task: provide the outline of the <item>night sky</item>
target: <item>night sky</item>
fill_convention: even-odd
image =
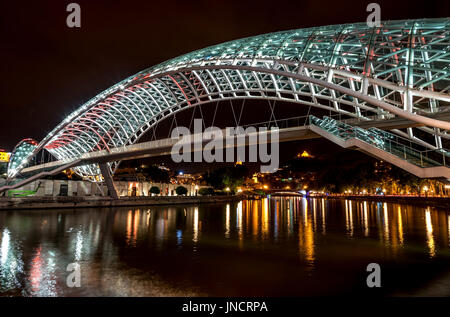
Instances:
[[[133,1],[98,0],[80,1],[3,1],[0,5],[1,51],[1,119],[0,148],[11,150],[18,141],[29,136],[39,141],[67,115],[98,93],[119,81],[145,68],[187,52],[234,39],[271,32],[296,28],[366,21],[366,5],[373,1],[341,1],[299,0],[287,2],[277,1],[233,1],[229,0],[189,1]],[[381,20],[443,17],[450,15],[450,1],[377,1],[381,6]],[[67,28],[66,23],[66,5],[72,2],[77,2],[81,7],[81,28]]]

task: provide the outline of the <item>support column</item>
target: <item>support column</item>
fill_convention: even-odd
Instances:
[[[110,170],[107,164],[105,163],[99,163],[100,170],[107,186],[110,196],[114,199],[119,199],[119,194],[118,196],[117,190],[114,183]]]

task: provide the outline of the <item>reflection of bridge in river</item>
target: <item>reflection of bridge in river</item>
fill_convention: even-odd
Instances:
[[[0,291],[24,293],[35,296],[99,296],[128,295],[133,296],[178,295],[164,283],[153,284],[156,276],[167,281],[182,282],[187,291],[200,287],[207,292],[217,290],[216,285],[228,285],[235,292],[240,285],[253,283],[252,276],[264,283],[267,288],[259,290],[266,293],[277,285],[290,285],[288,279],[295,284],[291,292],[303,290],[300,295],[312,294],[308,274],[314,274],[312,287],[319,285],[325,293],[336,281],[336,274],[345,279],[344,288],[356,287],[350,282],[355,274],[375,259],[395,265],[401,275],[412,264],[419,268],[430,268],[437,261],[442,269],[448,261],[450,238],[450,214],[446,211],[408,205],[362,201],[294,198],[268,198],[231,203],[208,205],[163,206],[104,209],[82,209],[72,212],[42,210],[29,213],[18,212],[0,213],[0,271],[7,274],[0,274]],[[58,287],[57,280],[65,281],[66,272],[57,268],[65,268],[68,261],[83,261],[83,288]],[[436,278],[436,271],[424,269],[417,272]],[[319,278],[330,278],[333,283],[318,283]],[[307,278],[295,275],[306,271]],[[200,277],[215,276],[214,281]],[[208,295],[230,295],[222,293],[208,293]]]

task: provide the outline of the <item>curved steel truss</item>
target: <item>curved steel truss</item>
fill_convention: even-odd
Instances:
[[[289,101],[302,105],[317,107],[348,116],[368,120],[389,118],[399,116],[421,123],[421,128],[393,131],[431,149],[443,148],[443,140],[449,138],[450,123],[430,118],[426,115],[442,112],[450,105],[450,18],[383,22],[380,27],[370,28],[364,23],[319,27],[279,32],[246,38],[221,44],[187,54],[152,67],[126,79],[98,95],[71,114],[40,143],[39,149],[45,148],[60,160],[77,157],[87,152],[135,143],[142,135],[157,123],[172,114],[185,108],[221,100],[234,99],[263,99]],[[77,173],[95,180],[100,180],[98,166],[90,165],[75,168]],[[111,170],[115,169],[115,163],[110,163]]]

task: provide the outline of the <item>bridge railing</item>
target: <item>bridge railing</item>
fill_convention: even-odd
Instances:
[[[347,124],[325,116],[322,120],[314,116],[310,116],[310,124],[317,126],[334,135],[343,140],[348,140],[352,138],[356,138],[382,150],[390,153],[411,163],[421,167],[446,166],[450,166],[450,154],[446,149],[424,150],[418,150],[413,146],[420,146],[409,140],[385,131],[374,128],[364,129]]]
[[[295,127],[306,126],[310,124],[310,115],[306,115],[302,116],[299,116],[261,122],[242,125],[243,129],[244,128],[252,126],[257,128],[260,127],[265,127],[269,129],[273,127],[284,128],[290,128]],[[352,124],[363,122],[392,119],[395,118],[395,114],[386,113],[375,115],[361,115],[361,117],[351,117],[351,116],[339,113],[331,114],[326,117],[328,117],[343,123]]]
[[[243,128],[252,127],[258,128],[263,127],[265,127],[269,129],[273,127],[277,127],[281,129],[286,128],[305,126],[308,124],[308,116],[299,116],[297,117],[293,117],[276,120],[273,120],[261,122],[242,125]]]

